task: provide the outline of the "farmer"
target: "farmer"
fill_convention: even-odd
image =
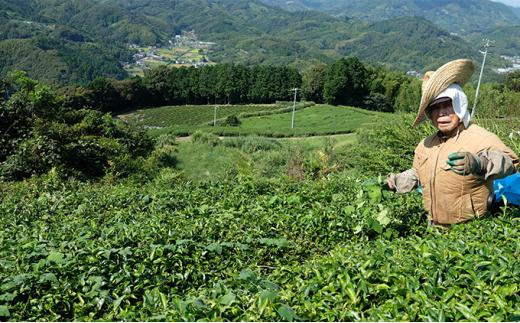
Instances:
[[[443,226],[462,222],[486,214],[488,198],[493,191],[493,179],[505,177],[515,172],[519,162],[518,158],[512,150],[503,144],[496,135],[470,122],[467,97],[461,88],[470,78],[474,70],[474,64],[469,60],[462,59],[447,63],[434,72],[427,72],[423,79],[421,101],[418,114],[413,126],[415,127],[427,117],[438,130],[436,133],[422,140],[416,148],[412,168],[399,174],[391,174],[387,179],[387,187],[400,193],[407,193],[420,184],[422,188],[424,207],[429,213],[429,224]]]

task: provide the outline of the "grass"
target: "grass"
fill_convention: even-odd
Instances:
[[[352,144],[356,143],[356,137],[353,133],[329,137],[315,137],[279,139],[254,136],[238,137],[228,137],[220,140],[214,136],[215,141],[211,140],[202,141],[194,139],[178,143],[175,159],[177,160],[176,168],[182,172],[185,179],[197,182],[214,182],[232,178],[238,174],[266,178],[274,178],[286,175],[290,162],[296,158],[301,159],[317,159],[322,152],[328,151],[328,155],[335,155],[343,153]]]
[[[151,134],[155,135],[163,133],[172,133],[178,135],[188,135],[199,130],[225,136],[250,135],[257,135],[271,137],[286,137],[340,134],[350,133],[363,126],[377,121],[383,114],[355,108],[351,107],[338,107],[327,105],[317,105],[312,107],[296,111],[295,116],[294,126],[291,130],[292,112],[245,118],[242,118],[239,126],[215,127],[208,125],[188,126],[184,125],[174,126],[168,128],[152,131]]]
[[[330,146],[334,149],[340,149],[350,144],[353,144],[357,142],[357,138],[355,134],[351,133],[347,134],[343,134],[330,136],[321,137],[323,136],[314,137],[296,138],[287,138],[279,139],[279,142],[284,145],[301,147],[304,151],[313,151],[321,149],[326,146]]]
[[[186,142],[179,145],[176,157],[178,162],[176,166],[183,173],[184,177],[190,180],[200,182],[215,181],[219,181],[230,178],[238,173],[249,173],[252,168],[249,157],[240,150],[221,146],[212,147],[206,144],[202,144]]]

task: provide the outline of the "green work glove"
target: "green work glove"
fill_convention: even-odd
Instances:
[[[448,157],[447,163],[450,167],[450,170],[460,175],[470,175],[468,174],[481,175],[486,172],[487,164],[487,159],[483,157],[480,157],[468,152],[453,152]]]

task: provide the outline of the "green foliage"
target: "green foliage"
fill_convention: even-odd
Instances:
[[[360,102],[365,95],[368,94],[368,72],[363,64],[355,57],[351,57],[347,59],[341,59],[330,66],[327,71],[324,86],[323,94],[325,102],[336,105],[341,104],[345,105],[354,104]]]
[[[277,139],[254,136],[246,136],[222,138],[215,146],[180,140],[178,152],[173,156],[179,161],[177,169],[182,172],[183,177],[187,180],[201,181],[230,179],[236,176],[251,176],[255,178],[265,178],[276,179],[282,177],[293,177],[298,179],[313,178],[320,178],[343,169],[345,153],[350,153],[349,146],[355,142],[355,135],[339,135],[331,138],[317,137],[282,139]]]
[[[187,30],[195,30],[201,40],[214,42],[218,44],[208,53],[212,62],[242,64],[247,66],[262,65],[293,66],[302,70],[312,64],[323,62],[328,63],[345,56],[355,55],[373,63],[381,63],[404,70],[422,70],[426,67],[439,66],[452,58],[469,57],[479,61],[478,51],[461,39],[443,31],[422,18],[410,17],[389,20],[372,25],[356,20],[334,17],[314,11],[292,13],[264,5],[258,1],[227,1],[208,4],[207,1],[178,1],[173,4],[167,0],[153,1],[148,0],[100,2],[96,0],[77,2],[38,0],[30,0],[19,6],[12,3],[3,3],[0,18],[0,57],[1,74],[16,68],[27,70],[31,76],[43,81],[61,84],[72,82],[87,83],[98,77],[110,77],[121,78],[127,76],[120,62],[130,62],[132,54],[127,45],[133,43],[143,46],[166,45],[175,35]],[[245,83],[235,82],[233,87],[222,96],[229,103],[244,102],[241,91]],[[505,61],[490,57],[490,66],[501,66]],[[510,44],[514,39],[510,39],[503,47],[512,52]],[[232,78],[241,78],[241,72],[228,74]],[[368,3],[369,15],[378,11]],[[219,87],[219,84],[206,80],[210,87]],[[265,100],[260,96],[255,96],[255,100]],[[169,97],[178,101],[183,98]],[[437,14],[427,18],[443,16]],[[200,103],[214,103],[206,100]]]
[[[239,282],[249,285],[249,281],[269,268],[306,260],[317,254],[326,254],[336,242],[378,235],[368,222],[361,224],[366,231],[355,233],[350,224],[358,221],[343,211],[347,200],[361,193],[358,203],[366,198],[358,183],[351,179],[339,177],[331,181],[301,183],[297,185],[280,183],[257,183],[249,181],[195,185],[187,183],[177,186],[177,182],[164,185],[94,185],[71,182],[55,187],[50,176],[12,185],[8,195],[2,197],[1,212],[9,217],[2,217],[2,245],[0,256],[6,262],[2,275],[2,302],[8,307],[11,319],[35,318],[91,320],[110,319],[139,320],[167,314],[166,320],[175,320],[184,315],[194,318],[212,317],[215,313],[232,320],[240,312],[228,312],[222,307],[233,306],[244,294],[234,292],[235,297],[225,289],[215,293],[213,298],[223,311],[204,314],[213,307],[209,303],[198,309],[186,309],[185,314],[175,311],[183,309],[174,305],[192,293],[210,292],[221,279],[235,279],[243,269]],[[417,223],[416,218],[398,219],[388,215],[393,222],[386,224],[385,230],[403,235]],[[19,230],[15,240],[7,238],[15,228],[10,221],[23,223],[24,231]],[[257,287],[270,290],[275,287],[266,281]],[[277,298],[266,292],[262,297],[273,301]],[[373,205],[368,208],[377,214],[380,207]],[[43,306],[25,306],[29,301],[29,295],[32,302]],[[33,200],[34,204],[19,204],[23,200]],[[13,212],[16,205],[24,205],[22,210]],[[37,231],[44,242],[32,235]],[[283,215],[273,217],[273,210]],[[68,205],[77,205],[69,210]]]
[[[360,145],[354,146],[352,150],[346,152],[347,156],[345,161],[349,167],[356,169],[362,176],[372,177],[381,174],[387,174],[393,172],[399,172],[411,168],[415,149],[421,140],[430,135],[436,131],[431,124],[426,122],[416,128],[411,128],[416,115],[408,114],[397,114],[393,115],[387,114],[376,122],[373,127],[363,127],[356,131]]]
[[[425,217],[419,194],[402,196],[382,191],[376,183],[366,184],[344,175],[331,175],[326,178],[295,183],[282,181],[254,181],[244,178],[230,182],[194,184],[169,177],[145,185],[129,182],[124,185],[94,185],[72,181],[61,183],[50,175],[9,185],[0,205],[2,213],[0,237],[3,242],[0,251],[3,266],[1,290],[3,313],[11,320],[228,320],[233,321],[292,320],[424,320],[442,317],[446,320],[513,319],[518,309],[518,261],[515,242],[519,239],[514,209],[506,211],[509,215],[486,219],[455,227],[447,232],[425,231]]]
[[[0,304],[0,315],[3,320],[190,321],[297,321],[412,320],[474,321],[487,320],[514,321],[519,311],[518,209],[504,207],[499,214],[446,229],[426,228],[426,216],[419,193],[400,195],[382,189],[383,177],[367,180],[351,176],[362,172],[365,177],[410,165],[413,147],[432,129],[425,126],[414,130],[402,124],[411,124],[414,116],[386,114],[387,120],[358,133],[359,143],[339,147],[332,142],[307,145],[320,149],[305,157],[305,150],[287,150],[298,157],[306,175],[298,181],[283,177],[268,180],[254,177],[250,161],[262,154],[271,170],[282,159],[285,164],[288,157],[272,139],[246,138],[226,139],[213,147],[205,143],[176,143],[173,136],[157,137],[155,150],[145,163],[165,161],[164,157],[180,157],[173,163],[149,170],[155,176],[147,180],[104,181],[93,183],[61,179],[57,170],[19,182],[0,183]],[[202,161],[230,170],[227,177],[213,180],[214,173],[203,173]],[[502,138],[519,125],[514,119],[498,125],[497,132]],[[175,169],[184,163],[184,171],[202,172],[197,176],[210,180],[196,181]],[[339,173],[330,168],[340,162],[347,171]],[[89,122],[81,127],[98,128],[99,123]],[[506,143],[519,142],[516,136]]]
[[[257,66],[249,68],[242,65],[218,64],[196,69],[192,67],[171,68],[161,67],[146,73],[145,80],[150,85],[150,89],[159,99],[160,104],[166,105],[179,104],[204,104],[269,103],[283,100],[288,101],[291,97],[290,89],[301,86],[301,77],[296,69],[283,66]]]
[[[135,113],[118,116],[128,122],[151,127],[163,127],[176,125],[191,126],[197,126],[203,124],[213,125],[213,121],[215,110],[215,106],[211,105],[201,105],[197,106],[190,105],[186,106],[169,106],[139,110]],[[221,122],[230,115],[236,115],[241,118],[262,113],[270,114],[278,112],[280,109],[285,108],[284,105],[275,104],[277,105],[220,105],[216,106],[217,110],[217,123]]]
[[[103,112],[116,111],[120,109],[119,107],[123,105],[123,101],[121,97],[110,80],[105,78],[97,78],[88,84],[88,88],[91,92],[92,96],[92,102],[93,106]]]
[[[11,70],[24,70],[32,77],[48,84],[85,83],[97,77],[106,76],[121,78],[125,77],[126,73],[119,62],[126,59],[124,49],[112,48],[107,48],[98,44],[84,43],[79,43],[45,37],[29,39],[14,39],[0,40],[0,77],[5,77]]]
[[[514,71],[516,72],[511,72],[507,74],[506,79],[504,83],[506,88],[510,90],[511,91],[520,92],[520,71]]]
[[[363,99],[362,104],[363,107],[369,110],[384,112],[393,112],[394,108],[389,99],[382,94],[378,93],[374,93],[372,94],[367,96]]]
[[[240,119],[235,115],[230,115],[229,117],[228,115],[222,124],[222,125],[227,126],[239,126],[241,123]]]
[[[107,173],[111,173],[117,176],[127,175],[136,171],[139,167],[138,157],[146,155],[152,149],[152,142],[144,133],[120,122],[114,121],[111,117],[92,110],[71,110],[59,105],[56,95],[48,88],[30,79],[24,73],[14,75],[9,81],[13,93],[7,102],[0,103],[2,137],[0,141],[0,177],[5,180],[11,180],[25,178],[35,174],[43,174],[56,167],[63,176],[70,175],[86,178],[100,177]]]
[[[302,78],[302,95],[306,100],[311,101],[318,103],[323,103],[323,92],[327,67],[327,65],[323,64],[318,64],[310,67],[304,70]]]
[[[409,112],[417,112],[420,103],[421,97],[421,87],[422,81],[415,79],[409,79],[402,84],[399,88],[399,90],[395,99],[395,111],[408,113]]]
[[[478,31],[485,31],[498,27],[518,25],[518,17],[514,15],[515,8],[504,6],[498,3],[478,0],[462,1],[432,1],[424,0],[414,1],[398,0],[390,2],[378,0],[368,2],[358,1],[306,0],[300,0],[288,2],[279,0],[264,0],[263,2],[291,10],[303,10],[307,9],[323,11],[332,15],[346,17],[346,19],[355,18],[372,22],[382,20],[416,16],[423,17],[432,21],[442,28],[451,32],[456,32],[460,34],[465,34]]]
[[[483,32],[482,34],[476,33],[468,36],[468,42],[476,45],[481,46],[483,36],[487,39],[491,39],[494,41],[495,47],[494,51],[496,54],[508,56],[517,56],[520,49],[520,31],[517,26],[500,26],[496,28],[491,28]],[[489,72],[485,70],[484,73]]]
[[[290,289],[281,288],[279,301],[273,307],[285,303],[304,320],[315,321],[330,320],[339,321],[362,320],[412,321],[435,320],[445,321],[514,320],[518,309],[518,284],[514,267],[519,264],[510,245],[518,235],[518,231],[513,227],[519,223],[513,218],[489,219],[455,227],[447,232],[432,231],[421,237],[412,237],[408,239],[397,239],[391,242],[381,240],[365,245],[352,244],[338,248],[328,256],[312,262],[297,271],[296,276],[284,284]],[[281,277],[289,271],[288,265],[272,276]],[[318,311],[312,311],[318,305],[324,306]],[[488,292],[495,296],[489,298],[483,295]],[[478,241],[471,238],[477,235],[482,238]],[[495,232],[502,229],[501,233]],[[339,302],[334,299],[344,300]]]
[[[217,136],[213,134],[200,131],[196,131],[191,137],[192,142],[197,143],[207,144],[211,146],[215,146],[219,144],[220,140]]]
[[[462,57],[469,58],[476,62],[481,60],[477,50],[460,38],[452,35],[423,18],[415,17],[407,17],[378,22],[370,26],[367,31],[351,42],[347,43],[338,50],[344,55],[354,55],[360,57],[369,62],[381,62],[403,71],[413,70],[423,72],[436,69],[448,61]],[[495,58],[489,66],[503,64],[500,60]],[[486,76],[495,72],[489,71]]]
[[[155,144],[154,149],[146,159],[144,162],[143,167],[144,172],[151,177],[157,176],[163,169],[168,168],[174,168],[179,163],[176,156],[178,152],[177,144],[174,136],[167,134],[159,136],[155,140]]]
[[[481,86],[477,106],[477,112],[476,116],[479,118],[497,118],[516,117],[520,115],[517,108],[520,103],[520,94],[507,87],[509,86],[493,83],[483,83]],[[395,100],[395,110],[399,112],[417,112],[421,97],[421,81],[419,80],[410,78],[403,81],[397,93]],[[476,91],[476,87],[471,83],[464,86],[464,91],[468,97],[469,103],[469,107],[472,109]]]
[[[511,148],[516,152],[520,152],[520,125],[517,118],[492,119],[488,118],[476,118],[475,123],[483,127],[496,134],[507,146]]]
[[[506,89],[503,85],[494,83],[486,83],[481,85],[479,96],[477,102],[476,114],[477,118],[515,118],[520,116],[520,111],[518,107],[520,103],[520,93]],[[476,90],[476,88],[470,84],[464,87],[465,92],[468,96],[469,103],[471,107],[473,106]]]
[[[382,68],[369,67],[370,82],[369,86],[371,95],[377,97],[392,107],[390,109],[386,108],[386,110],[382,109],[375,109],[379,111],[394,111],[393,107],[397,105],[397,97],[403,86],[413,80],[402,73],[393,71]]]

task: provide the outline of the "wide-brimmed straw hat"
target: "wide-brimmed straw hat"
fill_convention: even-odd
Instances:
[[[422,95],[418,113],[413,125],[415,127],[425,119],[425,110],[438,95],[452,84],[456,83],[462,86],[470,80],[475,68],[473,62],[468,59],[459,59],[447,63],[439,68],[435,71],[426,72],[423,78],[422,89]]]

